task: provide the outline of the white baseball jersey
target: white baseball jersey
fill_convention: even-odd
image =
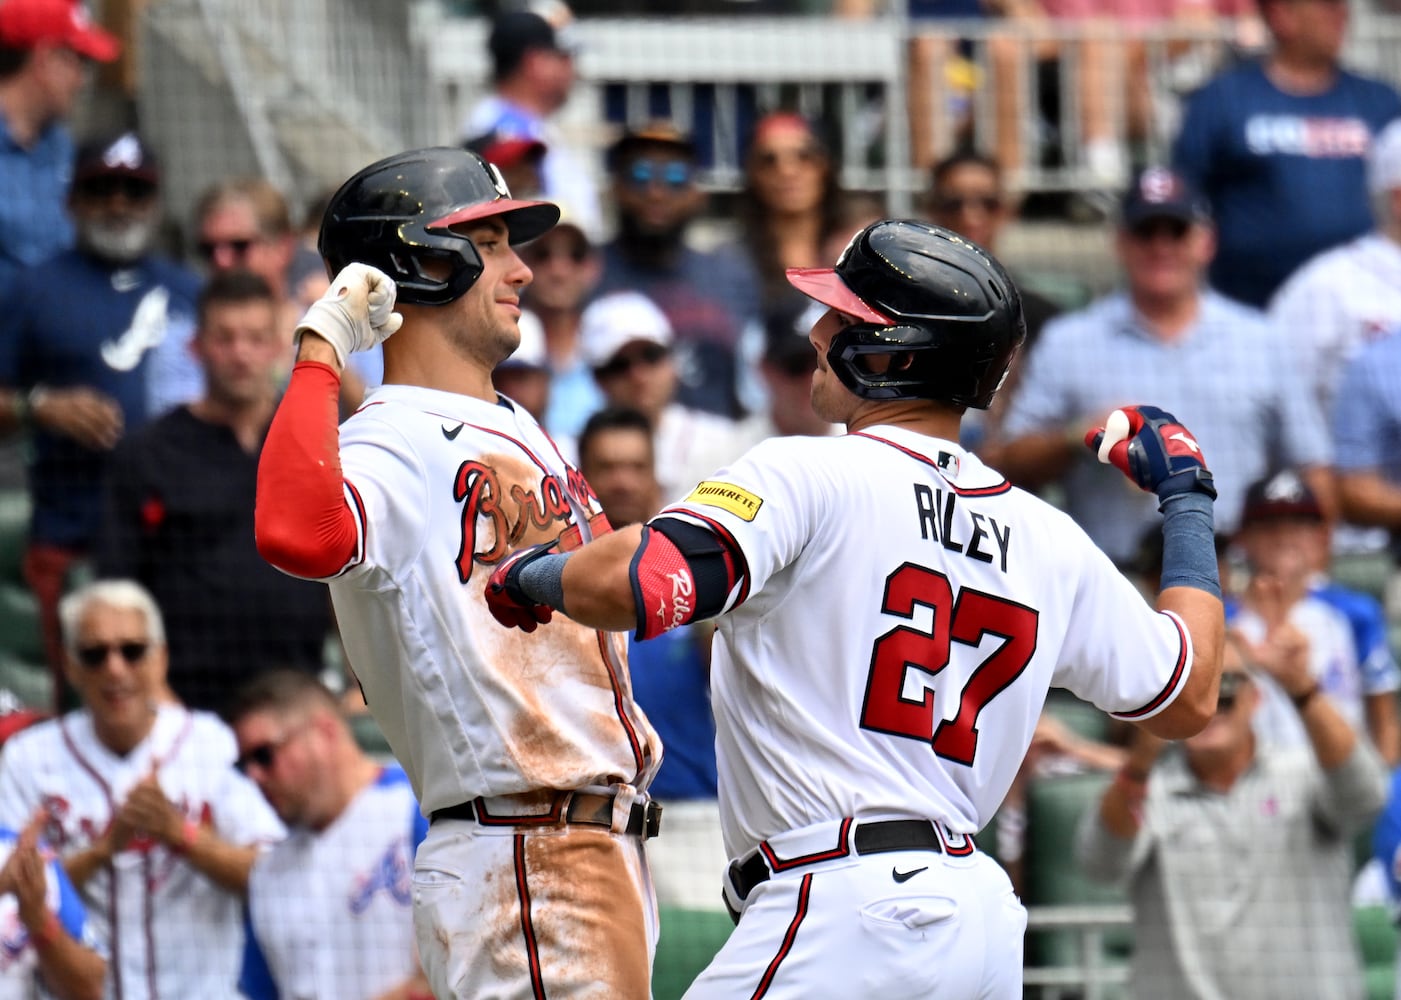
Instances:
[[[35,988],[38,972],[38,956],[30,943],[29,934],[19,917],[17,897],[11,893],[0,896],[0,1000],[27,1000],[36,995]],[[56,916],[68,934],[90,947],[97,947],[83,907],[59,862],[55,858],[46,865],[46,905]],[[13,830],[0,830],[0,868],[8,861],[17,837]]]
[[[1311,672],[1337,709],[1359,734],[1367,735],[1365,697],[1362,672],[1357,660],[1356,643],[1346,618],[1336,609],[1316,597],[1307,596],[1289,609],[1288,620],[1308,638]],[[1253,718],[1253,728],[1262,741],[1279,746],[1306,748],[1310,744],[1302,720],[1282,687],[1262,671],[1252,673],[1261,694],[1261,702]],[[1262,643],[1266,635],[1265,623],[1249,608],[1241,607],[1231,619],[1231,625],[1252,643]]]
[[[212,715],[163,704],[150,735],[123,758],[110,751],[95,736],[91,717],[84,709],[26,729],[6,742],[0,762],[0,824],[18,828],[42,804],[53,817],[44,837],[62,855],[85,848],[107,827],[131,788],[155,768],[165,795],[190,819],[211,824],[221,838],[238,845],[271,842],[281,838],[284,829],[256,787],[233,768],[237,747],[231,730]],[[176,852],[147,838],[138,838],[80,887],[96,937],[108,955],[107,995],[122,1000],[164,1000],[235,997],[243,940],[242,900],[196,870]]]
[[[1401,246],[1379,233],[1370,233],[1314,257],[1293,274],[1271,301],[1268,314],[1291,348],[1301,370],[1308,373],[1322,405],[1330,407],[1345,363],[1367,342],[1392,333],[1401,325]]]
[[[403,770],[387,766],[377,781],[360,792],[330,826],[320,832],[297,828],[257,860],[249,886],[250,929],[240,987],[249,1000],[351,1000],[378,997],[417,971],[412,910],[414,852],[427,829]]]
[[[707,525],[741,552],[743,581],[719,621],[711,676],[726,851],[734,858],[775,834],[839,818],[928,817],[964,834],[980,830],[997,810],[1024,756],[1050,686],[1062,686],[1118,717],[1142,721],[1173,701],[1192,669],[1190,638],[1178,618],[1155,611],[1067,516],[1010,484],[956,444],[887,426],[837,438],[787,438],[764,443],[663,512]]]
[[[343,642],[372,712],[406,771],[425,813],[479,797],[627,782],[643,788],[660,761],[660,741],[632,699],[623,637],[584,628],[561,615],[532,635],[499,627],[481,597],[491,571],[509,551],[557,538],[572,549],[605,523],[589,487],[524,409],[411,385],[380,386],[339,431],[346,497],[358,523],[358,552],[330,585]]]

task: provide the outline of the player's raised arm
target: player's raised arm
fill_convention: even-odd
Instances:
[[[1225,629],[1213,534],[1213,504],[1217,493],[1196,438],[1170,414],[1154,406],[1135,406],[1112,412],[1105,426],[1086,435],[1086,443],[1106,464],[1113,464],[1144,490],[1158,495],[1163,516],[1164,556],[1158,610],[1174,613],[1186,629],[1194,651],[1191,672],[1176,699],[1159,713],[1139,724],[1155,735],[1170,739],[1186,738],[1202,729],[1215,713]]]
[[[357,547],[356,519],[345,501],[338,442],[340,376],[350,352],[374,347],[398,329],[402,319],[394,310],[396,290],[393,280],[365,264],[351,264],[342,269],[324,296],[310,307],[297,327],[298,354],[291,381],[271,424],[259,464],[255,519],[256,542],[261,555],[271,564],[295,576],[318,578],[334,575],[352,559]]]

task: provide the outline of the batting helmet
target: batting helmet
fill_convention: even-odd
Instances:
[[[388,274],[398,285],[398,302],[440,306],[458,299],[480,277],[484,265],[469,239],[450,231],[454,225],[497,216],[507,225],[511,244],[532,240],[558,222],[559,208],[547,202],[513,200],[499,171],[475,153],[450,146],[405,151],[367,166],[344,183],[331,199],[320,227],[318,248],[332,276],[351,262],[369,264]],[[446,278],[434,277],[424,270],[425,261],[446,261],[452,269]]]
[[[1005,269],[986,251],[945,228],[918,221],[883,220],[866,227],[845,247],[834,268],[797,268],[786,271],[790,282],[807,295],[860,321],[834,335],[826,359],[846,387],[862,398],[875,400],[932,399],[966,407],[986,409],[1003,381],[1015,351],[1026,336],[1019,294]],[[867,363],[868,357],[891,356],[884,370]]]

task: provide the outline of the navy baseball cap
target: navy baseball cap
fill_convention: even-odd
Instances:
[[[529,10],[511,10],[500,14],[493,23],[488,40],[488,46],[498,76],[511,72],[531,50],[542,50],[574,56],[578,47],[573,35],[572,26],[565,26],[558,29],[541,15]]]
[[[127,131],[118,135],[97,138],[83,143],[76,152],[73,182],[79,184],[98,177],[121,176],[144,181],[152,185],[159,185],[161,173],[156,155],[136,132]]]
[[[1245,525],[1283,518],[1324,521],[1322,508],[1315,494],[1299,474],[1294,469],[1285,469],[1268,478],[1257,481],[1247,489],[1241,516],[1241,525]]]
[[[1211,217],[1208,202],[1182,175],[1166,167],[1156,166],[1139,171],[1122,199],[1121,222],[1129,230],[1153,219],[1171,219],[1191,223],[1208,222]]]

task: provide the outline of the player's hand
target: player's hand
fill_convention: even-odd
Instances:
[[[393,311],[397,289],[392,279],[375,267],[353,262],[339,272],[324,295],[309,307],[296,328],[295,338],[299,343],[303,332],[311,331],[327,341],[335,351],[340,365],[344,367],[350,353],[371,349],[398,330],[403,320],[402,315]]]
[[[1203,454],[1193,435],[1171,414],[1157,407],[1144,405],[1126,407],[1113,411],[1109,416],[1104,427],[1091,430],[1085,437],[1085,444],[1097,454],[1100,461],[1115,466],[1145,491],[1155,493],[1162,502],[1174,495],[1186,492],[1201,492],[1214,499],[1217,495],[1212,475],[1206,466]]]
[[[49,818],[47,811],[41,807],[30,819],[17,838],[11,853],[0,873],[0,891],[15,894],[21,921],[29,928],[40,926],[47,916],[46,896],[47,892],[46,862],[39,848],[39,835]]]
[[[117,402],[108,395],[87,387],[76,387],[63,389],[41,389],[30,396],[31,418],[34,424],[52,432],[72,439],[91,450],[106,451],[114,447],[122,435],[124,424],[123,414]]]
[[[488,609],[498,623],[508,628],[518,628],[527,633],[534,632],[538,625],[547,623],[552,619],[553,611],[549,606],[537,603],[519,588],[519,576],[524,567],[534,560],[557,551],[555,542],[517,551],[502,561],[490,576],[484,594]]]

